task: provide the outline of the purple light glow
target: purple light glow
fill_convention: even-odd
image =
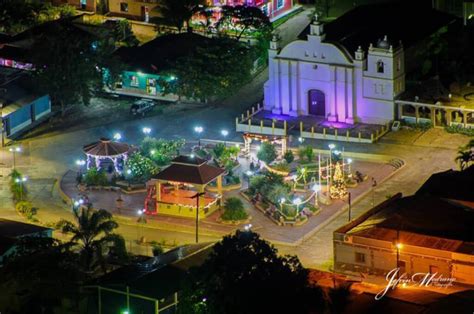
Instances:
[[[353,125],[341,122],[337,122],[325,121],[320,124],[322,126],[324,126],[329,128],[342,129],[351,129],[354,127]]]

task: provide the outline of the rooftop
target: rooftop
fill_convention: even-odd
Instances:
[[[37,233],[44,232],[51,229],[31,224],[0,218],[0,237],[14,238],[19,237],[32,235]]]
[[[186,272],[192,267],[197,266],[202,264],[212,250],[212,246],[208,243],[187,245],[174,249],[158,257],[153,258],[146,263],[135,265],[126,266],[116,270],[99,278],[96,283],[101,286],[109,286],[118,289],[125,289],[126,286],[130,287],[131,292],[138,292],[143,295],[159,299],[164,298],[179,290],[181,280],[186,277]]]
[[[463,201],[474,202],[474,165],[472,165],[463,171],[449,170],[433,174],[416,193],[416,195],[431,195],[444,198]]]
[[[136,71],[141,71],[147,73],[153,73],[162,70],[166,70],[167,63],[175,60],[181,57],[189,55],[199,47],[204,47],[210,44],[211,39],[194,33],[182,33],[180,34],[171,34],[160,36],[153,40],[139,47],[125,47],[119,48],[116,52],[123,62],[127,64]]]
[[[225,170],[214,166],[209,165],[201,159],[197,157],[192,158],[189,156],[179,156],[172,161],[171,165],[166,168],[152,178],[160,180],[193,184],[204,185],[209,183],[225,172]]]
[[[371,4],[358,6],[335,20],[324,25],[324,29],[326,36],[326,41],[338,43],[345,47],[352,56],[359,46],[366,50],[372,42],[375,48],[380,41],[387,35],[389,43],[396,47],[401,39],[403,47],[409,47],[432,34],[444,26],[455,22],[457,18],[446,13],[438,11],[419,3],[410,2],[409,5],[402,3],[391,3]],[[305,41],[310,31],[309,24],[298,37]]]

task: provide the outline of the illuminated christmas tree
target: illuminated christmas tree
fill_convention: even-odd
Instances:
[[[330,191],[330,197],[334,199],[338,199],[345,198],[347,194],[347,190],[342,172],[340,163],[336,163],[335,168],[332,185],[331,184]]]

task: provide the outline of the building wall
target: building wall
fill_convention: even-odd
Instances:
[[[182,217],[189,218],[196,218],[196,208],[192,206],[184,206],[176,204],[171,204],[158,202],[156,208],[157,206],[157,213],[166,215]],[[199,209],[199,219],[202,219],[208,216],[217,210],[219,208],[218,202],[205,209],[201,207]]]
[[[36,99],[32,102],[28,104],[23,106],[17,110],[11,113],[5,117],[6,128],[6,132],[7,136],[13,135],[28,128],[32,123],[47,115],[51,112],[51,104],[50,97],[46,95]]]
[[[68,4],[75,7],[75,8],[88,11],[95,12],[97,8],[97,2],[100,0],[53,0],[53,3],[57,5],[66,4]],[[103,0],[101,1],[105,1],[107,0]]]
[[[144,1],[136,0],[109,0],[109,10],[111,13],[123,16],[129,16],[145,22],[145,10],[147,9],[150,18],[158,16],[159,14],[153,10],[157,7],[157,0],[147,0],[149,1],[143,0]],[[125,6],[128,10],[123,10]]]
[[[392,243],[373,239],[357,239],[345,236],[347,241],[343,241],[344,235],[334,235],[334,263],[336,271],[341,272],[349,271],[365,273],[384,276],[397,266],[396,251]],[[405,245],[399,252],[399,261],[405,262],[405,271],[409,276],[419,273],[436,273],[446,278],[455,278],[456,282],[474,285],[474,255],[454,253],[447,251]],[[365,258],[364,263],[357,259],[356,253],[364,254]]]
[[[152,95],[158,94],[161,90],[160,86],[158,85],[158,81],[161,77],[157,75],[138,72],[124,71],[122,74],[122,89],[134,90]],[[154,81],[155,86],[152,86]]]

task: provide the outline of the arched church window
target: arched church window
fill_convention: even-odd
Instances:
[[[377,73],[384,73],[384,62],[380,60],[378,61],[377,62]]]

